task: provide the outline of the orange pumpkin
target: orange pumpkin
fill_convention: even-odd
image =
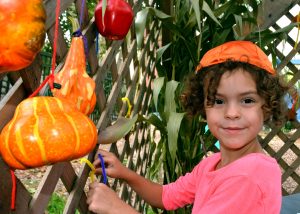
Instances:
[[[79,37],[73,37],[72,39],[70,48],[64,66],[61,71],[55,74],[54,81],[55,83],[59,83],[61,86],[60,90],[55,88],[52,90],[53,96],[60,98],[64,98],[68,100],[74,104],[78,110],[87,115],[91,113],[94,109],[96,102],[95,87],[95,83],[93,79],[89,77],[86,71],[86,64],[83,39],[80,35]]]
[[[24,1],[16,0],[0,0],[0,24],[1,28],[0,49],[0,72],[15,71],[26,67],[31,64],[37,54],[43,46],[45,38],[45,26],[46,14],[43,5],[42,0],[28,0]]]
[[[52,97],[33,97],[22,101],[17,107],[13,118],[3,129],[1,133],[0,148],[0,152],[4,160],[11,168],[18,169],[23,169],[37,167],[62,161],[72,160],[83,156],[87,154],[95,147],[97,140],[97,131],[93,122],[85,115],[80,112],[72,105],[68,101]]]

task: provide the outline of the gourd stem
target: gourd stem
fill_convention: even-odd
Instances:
[[[73,32],[72,36],[75,37],[79,37],[83,36],[82,37],[84,44],[84,50],[86,62],[88,62],[88,45],[86,37],[83,35],[80,29],[76,30],[75,32]]]

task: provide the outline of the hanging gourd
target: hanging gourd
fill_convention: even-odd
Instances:
[[[95,84],[94,79],[90,78],[86,71],[86,62],[85,58],[84,45],[82,36],[73,36],[72,39],[70,48],[64,65],[61,71],[55,74],[54,78],[54,82],[61,85],[60,89],[55,88],[52,90],[53,96],[60,98],[64,98],[68,100],[75,105],[78,110],[87,115],[93,112],[96,103]]]
[[[28,0],[24,1],[16,0],[0,0],[0,24],[1,28],[0,51],[0,72],[17,71],[30,65],[34,59],[36,55],[41,49],[44,43],[45,37],[45,26],[46,14],[43,5],[42,0]]]
[[[60,99],[53,97],[34,97],[26,99],[19,104],[12,119],[3,129],[1,133],[0,146],[0,154],[8,165],[14,169],[23,169],[37,167],[62,161],[66,161],[78,158],[87,154],[95,147],[97,140],[97,130],[93,122],[85,115],[80,112],[71,104],[66,100]]]
[[[131,7],[128,3],[123,0],[107,0],[107,3],[104,15],[104,21],[102,18],[102,9],[103,3],[102,5],[103,0],[100,0],[96,7],[95,12],[95,22],[98,30],[101,35],[111,40],[120,40],[124,38],[127,34],[129,30],[132,23],[134,14],[133,11]]]

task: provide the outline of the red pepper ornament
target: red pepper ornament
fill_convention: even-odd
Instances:
[[[99,32],[101,35],[111,40],[120,40],[124,38],[127,34],[129,30],[132,23],[134,14],[131,7],[128,3],[123,0],[107,0],[107,4],[104,16],[104,21],[102,21],[102,0],[100,0],[96,7],[95,12],[95,22]]]

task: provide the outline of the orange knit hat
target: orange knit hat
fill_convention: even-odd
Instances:
[[[272,74],[276,73],[270,61],[266,55],[258,46],[253,43],[249,41],[230,41],[214,48],[208,51],[201,59],[199,64],[196,69],[197,72],[201,70],[202,68],[217,64],[222,63],[228,60],[238,61],[248,63],[256,66],[263,69]]]

